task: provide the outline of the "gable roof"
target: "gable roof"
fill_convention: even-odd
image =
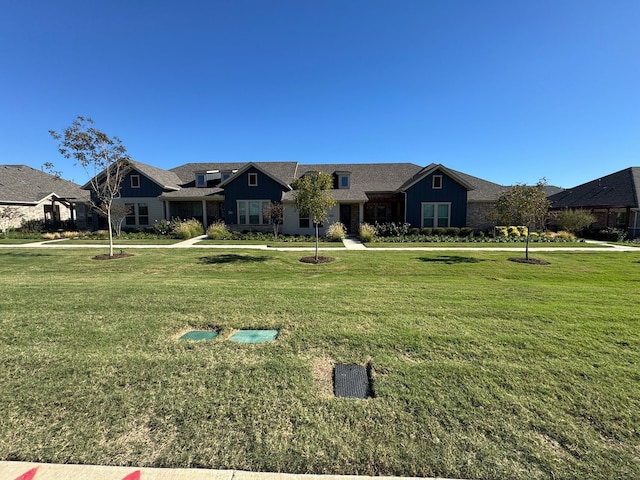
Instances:
[[[180,187],[181,180],[174,172],[162,169],[137,161],[129,159],[127,161],[129,165],[124,173],[127,173],[132,170],[136,170],[137,171],[164,189],[171,190],[178,190]],[[81,187],[86,190],[91,189],[91,180]],[[97,177],[104,175],[104,171],[98,174]]]
[[[148,165],[141,162],[130,160],[129,162],[132,168],[136,170],[165,189],[178,190],[182,180],[173,172]]]
[[[64,199],[84,201],[88,200],[88,193],[82,189],[79,185],[25,165],[0,165],[0,202],[7,203],[31,203],[36,204],[49,196],[53,193]]]
[[[638,208],[640,195],[640,167],[630,167],[625,169],[560,192],[550,196],[549,199],[552,203],[552,208],[582,208],[605,207],[623,207]]]
[[[291,189],[290,185],[296,177],[295,177],[298,164],[295,162],[250,162],[245,164],[233,175],[218,185],[222,188],[235,180],[237,176],[247,171],[252,168],[254,168],[260,171],[264,174],[272,178],[289,189]]]
[[[427,176],[437,171],[440,171],[460,184],[468,190],[472,190],[475,188],[456,172],[445,167],[440,164],[432,163],[423,168],[416,174],[405,182],[403,184],[398,190],[403,191],[407,190]]]

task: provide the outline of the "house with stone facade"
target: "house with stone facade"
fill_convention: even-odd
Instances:
[[[19,227],[23,221],[36,220],[42,220],[49,224],[54,225],[67,220],[75,221],[79,228],[88,228],[88,210],[87,201],[90,195],[78,185],[74,183],[25,165],[0,165],[0,211],[7,212],[3,217],[3,228],[12,228]]]

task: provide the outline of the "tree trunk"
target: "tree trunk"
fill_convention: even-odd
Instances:
[[[111,222],[111,209],[109,205],[107,208],[107,222],[109,234],[109,257],[113,257],[114,253],[113,252],[113,230]]]
[[[319,258],[318,253],[319,234],[319,230],[318,223],[315,223],[315,232],[316,236],[315,241],[315,260],[317,264]]]
[[[526,261],[529,261],[529,242],[530,234],[528,229],[526,238],[525,257]]]

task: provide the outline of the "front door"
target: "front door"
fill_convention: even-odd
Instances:
[[[351,205],[347,204],[341,204],[340,207],[340,222],[344,225],[347,230],[348,234],[351,227]]]

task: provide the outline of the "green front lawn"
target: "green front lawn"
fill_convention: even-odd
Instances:
[[[300,252],[181,249],[137,250],[132,257],[98,262],[87,249],[0,249],[0,460],[172,467],[192,467],[308,473],[426,476],[493,479],[572,478],[640,478],[640,253],[535,253],[551,265],[527,265],[508,261],[513,252],[331,252],[335,262],[316,266],[299,262]],[[335,363],[371,364],[375,398],[367,400],[339,399],[332,396],[331,369]],[[280,329],[279,339],[272,343],[245,346],[227,340],[235,329]],[[218,338],[209,342],[186,342],[177,339],[189,329],[221,329]]]

